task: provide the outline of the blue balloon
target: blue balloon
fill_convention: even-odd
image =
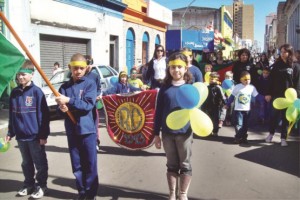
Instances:
[[[225,90],[232,88],[233,84],[233,81],[228,79],[225,79],[222,83],[222,88]]]
[[[294,101],[294,107],[298,109],[299,111],[300,109],[300,99],[298,99]]]
[[[176,94],[176,99],[180,106],[181,107],[187,109],[191,109],[195,107],[198,103],[200,100],[200,95],[196,87],[192,86],[194,85],[185,84],[180,87]]]
[[[118,78],[114,76],[115,77],[111,77],[110,79],[110,83],[115,87],[116,86],[118,82]]]

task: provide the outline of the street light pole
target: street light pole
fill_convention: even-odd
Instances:
[[[181,18],[180,25],[180,48],[182,48],[182,35],[183,21],[186,13],[188,9],[191,5],[192,3],[196,1],[197,0],[192,0],[186,8],[186,9]]]

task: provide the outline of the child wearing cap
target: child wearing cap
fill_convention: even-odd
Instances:
[[[97,138],[95,122],[96,120],[95,114],[96,110],[95,106],[97,94],[97,86],[93,80],[85,76],[87,64],[85,57],[80,54],[75,54],[71,57],[71,61],[69,67],[73,77],[67,82],[66,82],[60,87],[59,91],[61,95],[55,98],[57,103],[58,103],[60,111],[63,113],[70,111],[73,115],[77,123],[74,123],[67,115],[65,118],[65,126],[71,160],[72,168],[76,180],[76,184],[79,195],[78,199],[95,199],[97,194],[98,184],[97,159],[97,152],[96,148]]]
[[[206,100],[202,106],[202,110],[210,117],[213,123],[213,130],[212,135],[214,136],[218,136],[219,128],[219,122],[224,120],[226,113],[222,115],[224,119],[221,119],[221,114],[222,108],[225,103],[226,98],[220,85],[219,84],[219,74],[216,72],[211,72],[210,75],[210,81],[208,87],[208,96]]]
[[[131,68],[130,73],[130,78],[128,79],[128,83],[134,87],[137,88],[142,88],[144,84],[143,83],[138,77],[137,79],[137,72],[136,68]]]
[[[251,97],[257,97],[258,93],[256,89],[253,85],[250,84],[251,80],[250,72],[246,71],[242,71],[240,77],[240,83],[235,86],[230,97],[229,97],[228,101],[224,107],[225,109],[229,109],[228,108],[233,101],[235,101],[234,106],[234,120],[235,134],[235,138],[234,143],[241,144],[247,144],[248,142],[247,138],[248,134],[247,135],[248,127],[248,123],[250,115],[251,105]]]
[[[225,74],[225,78],[223,82],[222,83],[222,87],[225,81],[226,82],[231,81],[228,83],[231,83],[231,86],[232,87],[224,89],[223,87],[223,91],[224,93],[226,98],[226,102],[227,102],[233,90],[234,86],[233,75],[232,71],[226,71]],[[222,113],[225,114],[225,125],[230,126],[232,121],[233,106],[233,102],[228,108],[227,110],[225,109],[223,109]]]
[[[47,193],[48,165],[45,148],[48,136],[50,133],[50,116],[45,96],[41,89],[35,85],[32,81],[34,70],[34,64],[29,60],[27,59],[17,74],[17,78],[19,86],[13,89],[10,96],[9,105],[9,120],[8,133],[6,137],[6,141],[10,141],[15,135],[22,158],[22,170],[25,178],[22,189],[18,191],[17,196],[22,196],[31,195],[31,198],[35,199],[42,198]],[[37,172],[34,178],[36,168]]]
[[[137,88],[133,86],[128,83],[128,76],[126,72],[125,71],[121,71],[119,74],[118,82],[115,86],[103,93],[104,97],[105,95],[114,94],[124,94],[131,93],[136,91],[140,91],[142,90],[141,88]]]

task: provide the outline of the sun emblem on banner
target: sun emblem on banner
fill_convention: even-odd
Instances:
[[[153,133],[155,106],[157,91],[146,91],[135,94],[117,95],[112,95],[104,96],[102,100],[106,113],[106,117],[107,129],[110,136],[113,141],[119,145],[126,148],[135,150],[140,149],[146,148],[152,145],[154,137],[154,133]]]

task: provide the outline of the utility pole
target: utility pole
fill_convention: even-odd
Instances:
[[[197,0],[192,0],[186,8],[186,9],[181,18],[180,25],[180,48],[182,48],[182,36],[183,22],[185,15],[188,9],[191,5],[191,4],[195,2]]]

